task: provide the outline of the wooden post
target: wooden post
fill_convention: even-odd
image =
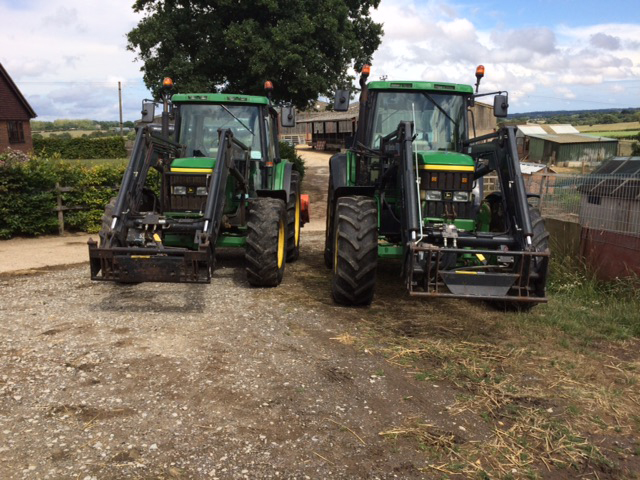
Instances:
[[[539,192],[540,196],[539,201],[539,207],[540,213],[542,216],[543,203],[545,190],[544,185],[546,180],[548,184],[548,174],[544,174],[541,176],[540,183],[540,188]]]
[[[62,235],[64,234],[64,217],[62,201],[62,191],[60,186],[58,182],[56,182],[55,187],[56,191],[57,203],[57,209],[59,229],[59,234]]]

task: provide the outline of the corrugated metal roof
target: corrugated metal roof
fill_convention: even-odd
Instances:
[[[297,120],[297,123],[306,123],[326,121],[340,121],[345,120],[354,119],[358,117],[358,112],[348,111],[346,112],[332,112],[320,113],[303,119]]]
[[[617,139],[602,137],[598,137],[582,134],[553,134],[535,135],[528,135],[533,138],[535,138],[554,143],[563,144],[586,143],[594,143],[617,142]]]
[[[535,163],[525,162],[520,162],[520,166],[522,174],[528,175],[539,172],[546,169],[548,165]]]
[[[537,125],[519,125],[518,128],[524,135],[533,135],[535,134],[542,135],[546,133],[544,129],[541,126]]]
[[[563,124],[553,125],[549,124],[544,126],[552,131],[547,133],[566,134],[578,134],[580,133],[576,128],[571,125],[567,124]]]
[[[599,196],[607,196],[628,199],[640,199],[640,157],[615,157],[605,162],[591,173],[591,175],[585,178],[582,184],[578,186],[578,191],[584,194]]]

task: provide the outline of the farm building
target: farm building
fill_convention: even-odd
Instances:
[[[615,157],[604,163],[590,174],[582,184],[578,186],[578,190],[581,194],[580,215],[580,224],[591,228],[640,235],[640,157]]]
[[[577,189],[580,195],[581,252],[588,266],[596,272],[599,279],[610,280],[631,275],[637,278],[640,273],[640,157],[615,157],[602,165],[584,179]]]
[[[33,148],[30,124],[30,120],[36,117],[36,114],[15,84],[1,63],[0,66],[0,152],[4,151],[8,148],[25,152],[30,152]]]
[[[305,135],[307,144],[319,150],[331,149],[336,150],[348,148],[356,130],[360,105],[356,103],[346,112],[329,112],[314,114],[298,119],[298,125],[306,125]],[[475,131],[477,136],[493,132],[496,127],[496,119],[493,113],[493,107],[477,101],[472,109],[475,122]],[[283,131],[280,137],[286,139],[286,135],[292,133]],[[473,131],[469,134],[473,137]]]
[[[552,125],[540,124],[538,125],[524,125],[518,126],[517,139],[518,153],[528,161],[568,167],[599,163],[616,155],[618,144],[617,139],[602,137],[595,137],[590,135],[582,134],[571,125]]]

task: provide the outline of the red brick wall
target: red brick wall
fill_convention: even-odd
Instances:
[[[27,153],[31,152],[33,149],[32,137],[30,123],[27,121],[23,123],[24,139],[25,139],[24,143],[9,144],[8,123],[9,122],[0,120],[0,153],[5,151],[8,147],[14,150],[18,150]]]

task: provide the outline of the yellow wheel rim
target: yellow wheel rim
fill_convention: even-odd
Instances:
[[[300,199],[299,195],[296,200],[295,217],[295,227],[294,225],[295,231],[294,235],[295,244],[296,248],[299,244],[300,230],[300,214],[301,208]]]
[[[280,221],[279,224],[278,240],[277,261],[278,268],[282,267],[284,261],[285,245],[285,233],[284,222]]]

